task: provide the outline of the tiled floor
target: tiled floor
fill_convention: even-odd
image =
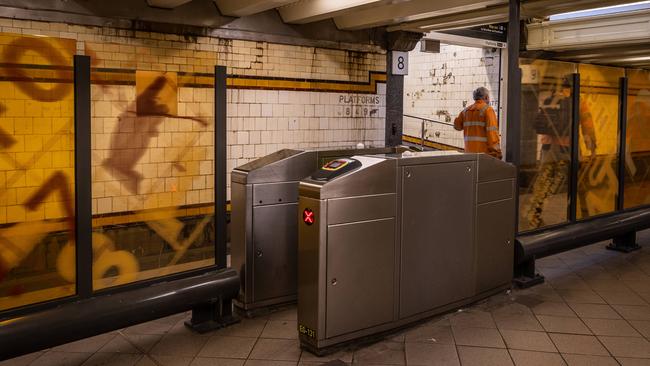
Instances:
[[[320,365],[337,360],[330,364],[381,365],[440,365],[487,366],[620,365],[627,366],[650,365],[650,249],[645,249],[629,254],[607,251],[601,243],[537,261],[539,268],[547,278],[547,282],[534,288],[503,293],[455,313],[439,317],[388,337],[382,341],[366,347],[346,350],[324,358],[318,358],[300,349],[297,340],[295,307],[263,318],[245,320],[240,324],[205,335],[194,334],[184,327],[183,322],[189,314],[180,314],[0,363],[0,366],[19,365],[42,366],[110,365],[129,366],[134,365],[205,366],[264,365],[273,366]],[[641,244],[650,247],[650,232],[643,232],[638,239]]]

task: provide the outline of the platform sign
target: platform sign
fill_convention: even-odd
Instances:
[[[438,32],[449,34],[462,36],[498,42],[507,42],[507,23],[501,23],[497,24],[491,24],[465,28],[440,31]]]
[[[391,71],[393,75],[408,75],[408,52],[392,51],[392,67]]]

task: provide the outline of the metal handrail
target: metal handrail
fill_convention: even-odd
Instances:
[[[448,123],[440,121],[434,120],[424,117],[416,116],[405,114],[403,114],[403,116],[412,118],[419,119],[424,121],[436,123],[449,126],[455,126],[451,123]]]
[[[426,131],[425,127],[425,123],[428,122],[436,123],[448,126],[455,126],[452,124],[440,121],[429,119],[424,117],[420,117],[406,114],[403,114],[404,117],[407,117],[421,120],[421,148],[420,146],[421,151],[424,151],[424,144]]]

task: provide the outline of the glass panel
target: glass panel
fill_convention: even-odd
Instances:
[[[543,60],[521,59],[520,64],[522,70],[521,147],[521,163],[519,181],[520,188],[519,231],[525,231],[568,221],[572,106],[572,75],[575,71],[575,64]]]
[[[645,70],[628,70],[628,99],[626,141],[624,193],[624,207],[629,208],[641,205],[650,204],[650,72]]]
[[[41,37],[32,37],[10,34],[0,34],[0,50],[2,61],[0,68],[0,311],[75,294],[75,274],[76,270],[74,226],[74,111],[72,58],[76,50],[76,41]]]
[[[130,73],[126,70],[100,69],[92,73],[92,168],[94,276],[94,290],[209,266],[215,264],[213,207],[214,203],[214,132],[212,75],[138,70]]]
[[[620,78],[624,76],[624,69],[583,64],[579,64],[580,80],[580,104],[579,163],[576,219],[582,219],[601,214],[614,211],[618,194],[618,181],[617,174],[618,158],[619,88]]]

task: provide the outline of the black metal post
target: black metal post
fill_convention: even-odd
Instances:
[[[617,210],[620,211],[624,209],[624,197],[625,175],[625,158],[627,146],[626,147],[627,123],[627,104],[628,80],[625,76],[620,79],[619,110],[619,133],[618,178],[618,183]]]
[[[227,230],[226,203],[227,189],[226,182],[227,140],[226,142],[227,128],[227,95],[226,78],[227,80],[226,66],[215,66],[214,92],[215,138],[214,136],[215,150],[214,162],[215,170],[214,174],[215,226],[215,254],[217,267],[221,269],[227,267]]]
[[[90,56],[74,55],[74,122],[75,144],[74,149],[75,163],[75,218],[76,256],[76,278],[77,294],[80,298],[90,297],[93,291],[92,284],[92,265],[93,261],[92,238],[91,171],[91,129]]]
[[[627,148],[626,144],[627,130],[627,107],[628,79],[625,77],[620,78],[619,103],[619,135],[618,168],[618,193],[616,205],[617,211],[624,210],[625,167],[625,157]],[[607,249],[628,253],[637,250],[641,248],[636,241],[636,231],[631,231],[613,238],[612,242],[607,247]]]
[[[521,71],[519,67],[520,23],[520,0],[509,0],[509,17],[507,42],[508,46],[507,103],[507,116],[506,157],[506,161],[512,163],[518,168],[520,164],[521,106]]]
[[[575,72],[572,76],[573,91],[572,94],[572,117],[571,148],[571,156],[569,194],[569,216],[570,222],[575,222],[577,215],[578,182],[579,164],[579,135],[580,113],[580,74]]]
[[[393,51],[387,51],[387,73],[386,96],[385,140],[385,146],[396,146],[402,144],[403,124],[403,103],[404,79],[404,75],[393,75],[391,70]]]

